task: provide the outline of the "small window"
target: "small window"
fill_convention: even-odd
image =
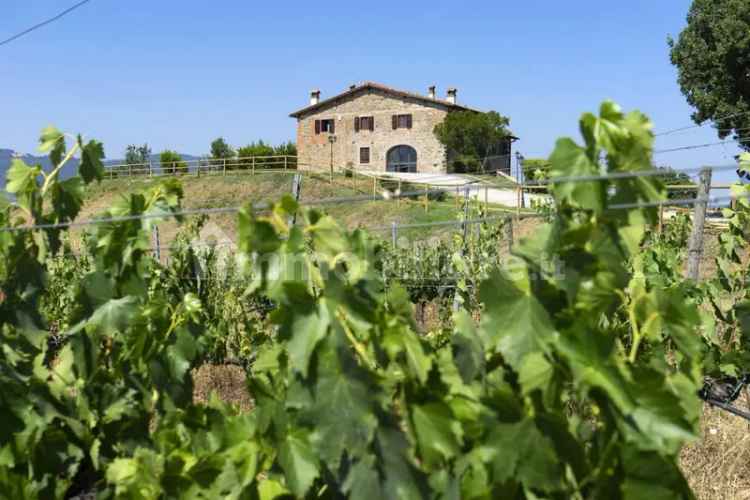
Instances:
[[[365,130],[374,131],[374,117],[370,116],[363,117],[355,117],[354,124],[355,132],[359,132],[361,130]]]
[[[369,164],[370,162],[370,148],[368,147],[361,147],[360,150],[360,163],[363,164]]]
[[[335,121],[332,119],[325,119],[321,120],[315,120],[315,133],[317,134],[324,133],[335,134]]]
[[[392,120],[392,127],[394,130],[399,128],[403,128],[412,129],[412,114],[402,114],[400,115],[393,115]]]

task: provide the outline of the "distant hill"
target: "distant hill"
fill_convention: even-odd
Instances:
[[[0,148],[0,184],[4,187],[7,171],[16,152],[10,149]],[[22,154],[19,158],[29,165],[40,164],[45,171],[49,171],[53,168],[47,156],[37,156],[29,154]],[[78,159],[73,159],[64,165],[61,175],[62,179],[68,178],[76,174],[79,163]],[[122,159],[104,160],[104,165],[115,165],[125,163]],[[181,154],[182,158],[187,161],[196,160],[200,157],[187,154]],[[151,161],[158,165],[159,159],[159,154],[151,154]]]

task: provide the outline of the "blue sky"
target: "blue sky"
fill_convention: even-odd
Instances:
[[[0,48],[0,146],[32,153],[39,129],[48,123],[103,140],[108,157],[121,157],[126,144],[148,142],[156,152],[167,147],[191,154],[206,153],[213,138],[223,136],[235,146],[260,138],[276,143],[295,138],[295,123],[287,115],[307,102],[310,88],[319,87],[325,98],[358,81],[371,80],[422,93],[433,83],[442,95],[448,86],[458,87],[460,102],[510,116],[513,130],[521,139],[516,148],[529,157],[549,154],[557,137],[577,134],[577,119],[584,110],[595,110],[603,99],[612,98],[627,110],[638,108],[654,119],[656,132],[691,124],[690,110],[677,86],[675,69],[669,64],[667,34],[677,35],[684,26],[689,0],[632,0],[625,2],[528,0],[475,2],[409,1],[244,2],[236,0],[195,1],[95,0],[61,20]],[[74,0],[5,0],[0,8],[0,39],[11,35],[74,4]],[[655,157],[657,163],[681,168],[729,163],[737,148],[721,146]],[[657,150],[718,141],[714,130],[706,127],[657,139]]]

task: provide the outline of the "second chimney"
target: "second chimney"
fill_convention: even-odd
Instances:
[[[455,88],[449,88],[447,91],[447,101],[450,103],[455,105],[457,102],[457,89]]]
[[[428,88],[428,97],[431,99],[436,99],[436,86],[433,85]]]
[[[320,101],[321,91],[316,89],[317,90],[313,90],[310,94],[310,105],[317,105]]]

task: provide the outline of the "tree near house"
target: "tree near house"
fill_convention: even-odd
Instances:
[[[435,126],[434,132],[438,140],[450,151],[453,156],[450,167],[455,171],[476,171],[480,169],[484,159],[498,152],[511,134],[508,128],[510,119],[494,111],[479,113],[472,111],[461,111],[448,114],[443,122]]]
[[[523,158],[521,165],[525,181],[543,181],[548,179],[551,162],[545,158]]]
[[[128,145],[125,151],[125,159],[124,163],[129,167],[137,168],[140,173],[144,173],[148,167],[151,155],[151,149],[146,142],[142,146]]]
[[[684,189],[668,189],[668,199],[686,199],[695,198],[697,195],[697,191],[694,187],[696,185],[689,175],[674,169],[669,166],[661,166],[656,168],[664,173],[658,177],[666,186],[689,186]]]
[[[223,137],[219,137],[211,143],[211,159],[229,159],[234,157],[236,153],[234,149],[226,143]]]
[[[687,17],[688,24],[676,41],[670,37],[668,42],[671,49],[670,56],[672,64],[677,68],[679,85],[689,104],[695,108],[692,118],[698,125],[710,119],[716,122],[718,137],[723,139],[731,135],[740,140],[750,137],[750,55],[750,18],[747,14],[750,10],[750,0],[694,0]],[[740,144],[746,150],[750,150],[750,138]]]
[[[282,156],[297,156],[297,149],[296,145],[293,141],[289,141],[279,145],[274,148],[275,155]]]
[[[265,143],[262,139],[256,142],[254,141],[247,145],[238,149],[237,153],[239,160],[239,168],[245,169],[250,168],[254,162],[255,168],[269,168],[274,164],[265,157],[275,156],[275,150],[272,145]],[[251,160],[250,157],[255,157],[255,160]]]
[[[172,174],[180,172],[187,173],[187,163],[182,158],[180,154],[174,151],[169,150],[165,150],[160,153],[160,160],[161,168],[164,173],[170,173]]]

